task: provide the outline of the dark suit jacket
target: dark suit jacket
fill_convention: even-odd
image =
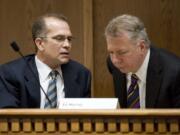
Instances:
[[[148,66],[146,82],[146,100],[145,98],[146,104],[146,108],[179,108],[180,106],[180,58],[163,50],[152,47],[150,49],[150,58]],[[127,96],[126,75],[122,73],[115,67],[113,65],[109,57],[108,56],[107,62],[108,68],[113,77],[115,92],[116,97],[118,97],[120,105],[123,109],[127,107]]]
[[[40,106],[40,87],[38,73],[37,68],[35,63],[35,59],[34,55],[30,55],[25,57],[25,59],[19,59],[3,65],[0,68],[0,108],[8,107],[29,108],[39,108]],[[91,75],[89,71],[85,67],[78,63],[74,61],[70,60],[70,62],[61,66],[63,76],[64,80],[65,92],[65,97],[90,97]]]

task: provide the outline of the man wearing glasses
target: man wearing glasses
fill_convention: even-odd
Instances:
[[[115,89],[115,95],[119,98],[120,106],[123,108],[180,108],[180,58],[164,50],[154,47],[150,41],[146,32],[143,22],[138,18],[134,16],[130,15],[122,15],[115,18],[110,21],[106,28],[105,33],[107,44],[107,48],[109,55],[107,62],[108,68],[113,77]]]
[[[75,98],[82,97],[90,97],[91,75],[88,69],[87,69],[82,65],[70,59],[70,52],[71,50],[73,37],[68,23],[66,17],[56,14],[47,14],[40,17],[33,23],[32,30],[32,35],[33,39],[36,49],[36,54],[27,56],[23,59],[19,59],[9,63],[5,64],[0,67],[0,108],[51,108],[57,108],[61,98],[71,97]]]

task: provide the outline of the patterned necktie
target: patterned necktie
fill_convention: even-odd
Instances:
[[[47,95],[50,101],[49,102],[47,98],[45,101],[45,105],[44,108],[56,108],[57,104],[57,92],[56,83],[56,79],[58,72],[56,71],[51,71],[49,75],[50,75],[51,79],[49,82],[47,93]]]
[[[138,82],[137,84],[138,80],[138,77],[134,74],[132,74],[131,77],[131,84],[128,90],[127,95],[127,107],[130,108],[140,108],[139,92]]]

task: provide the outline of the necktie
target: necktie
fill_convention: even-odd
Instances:
[[[138,77],[134,74],[132,74],[131,77],[131,83],[127,93],[127,107],[130,108],[140,108],[139,91],[139,89],[137,81],[138,83]]]
[[[56,79],[58,72],[56,71],[51,71],[49,75],[50,75],[51,79],[49,82],[47,93],[48,99],[49,97],[50,103],[47,98],[45,101],[45,105],[44,108],[56,108],[57,104],[57,92],[56,83]]]

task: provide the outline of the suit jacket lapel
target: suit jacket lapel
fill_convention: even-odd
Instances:
[[[159,94],[160,88],[162,77],[162,64],[160,63],[158,54],[155,49],[151,47],[150,58],[148,66],[147,74],[146,85],[146,107],[149,108],[154,108],[156,105],[155,104],[158,99],[157,99]]]
[[[113,75],[114,79],[113,77],[115,85],[116,92],[115,90],[116,97],[118,97],[120,103],[120,107],[124,108],[125,107],[127,106],[127,100],[126,96],[127,98],[126,85],[126,75],[119,72],[119,70],[115,70],[114,74],[113,72],[114,76]]]
[[[126,82],[126,75],[120,72],[119,69],[116,68],[112,63],[110,59],[110,57],[108,57],[107,60],[107,65],[110,72],[113,76],[114,84],[115,94],[116,98],[117,96],[120,104],[121,109],[122,108],[125,108],[127,105],[127,100],[126,96],[127,98]]]
[[[31,107],[38,107],[39,109],[40,105],[40,89],[39,80],[37,68],[35,64],[35,60],[34,58],[36,57],[32,57],[28,60],[27,61],[27,68],[25,72],[24,79],[25,77],[25,86],[27,89],[28,94],[27,97],[29,98],[28,101],[28,105]]]
[[[124,74],[119,78],[120,82],[119,80],[120,85],[119,83],[120,87],[119,91],[120,97],[120,99],[119,99],[121,103],[120,107],[125,108],[123,107],[127,107],[127,97],[126,99],[127,95],[127,91],[126,88],[127,90],[126,81],[127,83],[126,79],[126,75]]]
[[[77,75],[74,71],[72,66],[69,66],[70,62],[61,66],[64,82],[64,85],[65,97],[80,97],[80,93],[81,89],[79,88],[81,88],[78,83],[77,80],[78,79]]]

